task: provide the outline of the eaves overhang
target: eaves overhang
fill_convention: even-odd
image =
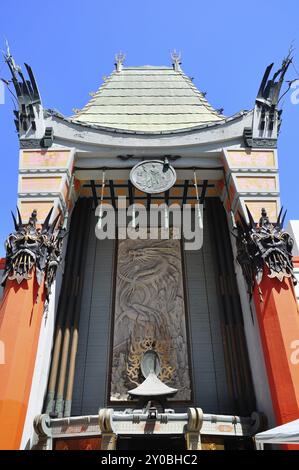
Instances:
[[[52,110],[45,110],[45,125],[53,128],[54,138],[54,144],[59,146],[74,147],[81,151],[93,151],[97,148],[104,147],[127,151],[131,149],[158,149],[196,147],[201,146],[209,148],[219,148],[234,145],[242,145],[243,139],[244,129],[252,124],[253,110],[247,111],[242,111],[220,122],[206,124],[191,128],[174,131],[164,132],[154,132],[132,131],[107,128],[100,126],[79,123],[71,120]]]

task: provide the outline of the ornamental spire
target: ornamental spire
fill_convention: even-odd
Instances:
[[[172,64],[175,71],[181,71],[181,66],[180,68],[181,62],[181,53],[177,53],[175,49],[171,52],[171,54]]]
[[[122,70],[123,64],[126,56],[125,55],[125,54],[120,51],[115,56],[115,63],[116,71],[119,72]]]

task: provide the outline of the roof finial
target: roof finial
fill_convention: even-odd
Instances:
[[[125,58],[125,54],[120,51],[120,52],[115,55],[115,63],[116,69],[118,72],[122,70],[122,66],[124,62]]]
[[[6,63],[10,66],[12,73],[16,75],[17,73],[21,72],[21,67],[15,63],[14,59],[10,51],[10,47],[7,39],[5,39],[6,50],[4,51],[3,52]]]
[[[181,62],[181,53],[177,53],[175,49],[171,52],[171,54],[172,64],[175,71],[181,71],[181,66],[180,68]]]

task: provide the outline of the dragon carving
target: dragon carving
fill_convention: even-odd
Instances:
[[[160,380],[178,389],[177,400],[190,400],[190,376],[188,356],[182,268],[181,249],[179,240],[172,239],[168,240],[159,239],[133,240],[119,240],[118,247],[113,343],[111,400],[127,400],[127,393],[133,384],[138,385],[142,382],[140,375],[140,364],[144,353],[148,350],[153,350],[158,354],[161,361],[161,372],[159,376]]]
[[[28,223],[23,223],[20,213],[18,209],[18,222],[12,213],[15,231],[9,235],[5,243],[6,253],[6,265],[2,280],[2,286],[7,280],[15,280],[19,284],[32,278],[34,267],[37,281],[40,286],[44,277],[47,297],[49,297],[51,286],[55,278],[58,265],[60,265],[62,244],[66,231],[59,226],[57,230],[55,228],[60,217],[60,213],[50,225],[50,219],[54,208],[52,208],[40,228],[37,225],[37,210],[33,211],[29,219]]]
[[[252,215],[246,205],[249,222],[249,224],[239,212],[240,219],[237,223],[237,234],[235,235],[237,240],[237,260],[242,268],[243,274],[247,283],[249,295],[252,295],[253,289],[255,283],[260,284],[264,275],[264,267],[266,266],[269,271],[267,275],[271,278],[276,278],[281,282],[286,278],[292,278],[295,285],[297,282],[293,274],[292,251],[294,241],[289,234],[283,229],[283,225],[286,214],[281,218],[283,208],[281,209],[276,223],[271,223],[264,208],[262,209],[260,219],[258,225],[254,221]]]

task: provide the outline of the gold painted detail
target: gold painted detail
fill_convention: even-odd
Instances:
[[[153,350],[158,353],[161,363],[161,371],[158,376],[162,382],[166,383],[171,381],[175,370],[170,364],[170,341],[157,340],[152,336],[148,335],[142,339],[133,341],[131,344],[127,364],[127,374],[130,382],[138,386],[142,381],[140,368],[143,355],[146,351]]]

